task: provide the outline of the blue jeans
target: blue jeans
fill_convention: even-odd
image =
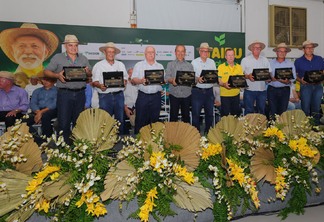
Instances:
[[[244,115],[251,113],[255,113],[255,112],[266,115],[265,114],[266,102],[267,96],[267,92],[265,91],[254,91],[246,90],[245,88],[243,98],[245,111]],[[254,105],[256,105],[256,109],[255,111]]]
[[[70,140],[71,130],[71,122],[73,127],[75,126],[77,118],[78,118],[80,113],[84,110],[85,106],[85,90],[73,91],[65,89],[60,89],[58,90],[57,99],[57,113],[58,125],[60,132],[62,129],[64,140],[69,144],[71,144],[71,138]]]
[[[300,92],[301,98],[301,107],[304,112],[307,116],[311,116],[315,118],[315,123],[317,126],[320,122],[319,123],[320,117],[320,111],[321,99],[323,95],[323,86],[320,84],[307,84],[305,85],[301,84]]]
[[[202,109],[203,108],[204,108],[205,118],[205,128],[204,133],[208,133],[209,129],[213,126],[214,120],[214,96],[212,88],[205,89],[197,88],[193,88],[192,91],[192,125],[198,129],[199,132],[200,130],[200,116]]]
[[[135,128],[134,133],[138,135],[139,131],[142,127],[152,123],[158,122],[161,109],[161,92],[159,92],[152,94],[147,94],[140,91],[139,91],[135,106],[136,107]]]
[[[178,121],[179,111],[180,108],[181,112],[181,117],[182,121],[190,124],[190,112],[191,96],[189,96],[185,98],[178,98],[172,95],[169,96],[170,102],[170,120],[171,122]]]
[[[270,110],[270,118],[274,119],[275,114],[280,115],[287,110],[290,94],[290,88],[289,86],[283,87],[278,87],[268,86],[267,92],[267,96]]]
[[[99,107],[104,110],[106,111],[117,120],[121,123],[120,127],[119,128],[119,133],[122,134],[124,133],[124,96],[123,91],[119,91],[121,92],[112,93],[108,93],[106,94],[100,93],[99,96]]]

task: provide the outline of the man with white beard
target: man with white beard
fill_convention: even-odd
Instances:
[[[14,73],[23,72],[29,77],[36,76],[44,71],[43,63],[56,49],[58,45],[58,40],[57,36],[53,33],[47,30],[40,29],[34,24],[25,23],[19,28],[15,28],[7,29],[1,32],[0,37],[0,44],[2,49],[8,58],[19,65]]]

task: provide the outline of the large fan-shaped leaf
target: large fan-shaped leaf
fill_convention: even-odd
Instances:
[[[276,121],[279,124],[283,125],[282,132],[289,138],[290,138],[294,135],[300,135],[304,133],[302,132],[308,132],[311,130],[311,126],[306,115],[305,114],[302,110],[289,110],[291,111],[287,111],[280,115]]]
[[[140,137],[143,141],[147,142],[152,140],[152,130],[157,134],[161,132],[164,128],[164,124],[160,122],[157,122],[150,125],[147,125],[141,128],[140,131]]]
[[[213,128],[209,130],[207,137],[210,142],[214,144],[220,143],[221,145],[224,140],[224,133],[228,133],[232,135],[233,135],[234,139],[237,140],[240,138],[243,132],[243,123],[237,118],[234,116],[230,115],[228,116],[222,117],[220,121]]]
[[[178,152],[177,150],[172,151],[175,155],[179,157],[185,164],[189,170],[194,170],[198,166],[200,157],[197,154],[200,148],[199,144],[200,140],[200,134],[196,128],[187,123],[179,122],[165,122],[165,131],[164,133],[166,146],[177,145],[181,146],[181,148]]]
[[[129,163],[125,160],[116,165],[116,167],[112,167],[107,174],[104,182],[105,186],[104,185],[105,190],[101,193],[101,199],[104,201],[108,199],[116,199],[121,198],[121,195],[120,195],[122,191],[128,193],[134,189],[136,185],[132,182],[128,187],[125,180],[127,176],[128,176],[135,173],[136,171],[134,167],[128,164]]]
[[[32,180],[32,177],[14,170],[9,170],[9,169],[4,171],[0,171],[0,184],[6,184],[6,191],[4,192],[0,192],[0,216],[2,216],[7,213],[12,211],[13,210],[17,209],[24,200],[21,196],[22,194],[26,193],[26,188],[28,184],[29,181]]]
[[[265,115],[254,113],[250,113],[252,114],[248,114],[242,118],[244,129],[244,136],[245,136],[251,139],[263,133],[264,130],[266,130],[268,122],[266,117]]]
[[[213,204],[212,204],[210,192],[199,183],[194,183],[196,184],[190,185],[185,182],[181,181],[176,181],[177,187],[177,191],[175,195],[174,196],[175,203],[180,207],[184,209],[186,209],[192,212],[195,212],[202,211],[208,208],[212,208]]]
[[[43,164],[41,156],[41,152],[38,146],[33,140],[32,138],[25,143],[23,145],[19,151],[18,150],[18,154],[21,154],[28,159],[26,160],[28,161],[19,163],[16,166],[16,170],[23,173],[30,175],[34,172],[38,172],[41,168]]]
[[[275,182],[276,177],[275,170],[273,163],[274,159],[274,155],[272,151],[270,149],[266,149],[262,147],[259,147],[255,152],[254,156],[251,159],[250,167],[252,176],[256,178],[257,182],[263,179],[264,177],[264,180],[274,184]]]
[[[93,143],[97,147],[97,151],[107,150],[112,148],[117,141],[117,129],[114,127],[118,122],[110,116],[106,111],[99,109],[87,109],[81,113],[72,132],[72,137],[75,139],[85,139]]]

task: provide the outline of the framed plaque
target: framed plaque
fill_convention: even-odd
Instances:
[[[164,84],[164,70],[162,69],[158,69],[160,70],[146,70],[144,71],[146,82],[146,84],[151,85],[159,85]]]
[[[304,76],[304,80],[309,83],[318,83],[324,80],[324,75],[323,71],[319,70],[315,70],[311,71],[306,71]]]
[[[193,86],[195,83],[195,72],[193,71],[177,71],[176,76],[176,83],[179,85],[189,86]]]
[[[202,70],[201,75],[200,73],[200,77],[203,77],[204,83],[212,83],[210,84],[218,83],[218,71],[216,70]]]
[[[260,69],[253,69],[252,75],[253,75],[255,81],[263,81],[271,79],[270,73],[268,68],[262,68]]]
[[[64,72],[63,74],[65,78],[66,81],[86,81],[87,79],[86,70],[85,72],[85,67],[79,66],[73,66],[69,67],[63,67]]]
[[[234,76],[229,76],[229,78],[228,83],[231,88],[244,88],[248,86],[244,75],[232,75]]]
[[[111,88],[124,87],[124,80],[123,75],[125,74],[121,71],[116,71],[114,72],[103,72],[103,81],[104,85],[108,88]]]
[[[275,71],[275,78],[278,79],[293,79],[293,75],[292,68],[276,68]]]

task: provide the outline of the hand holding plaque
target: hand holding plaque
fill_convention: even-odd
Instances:
[[[203,77],[204,83],[212,83],[210,84],[218,83],[218,71],[216,70],[202,70],[200,77]]]
[[[253,69],[253,70],[252,74],[255,81],[265,81],[271,79],[270,73],[268,68],[261,68],[259,69]]]
[[[114,72],[103,72],[103,81],[104,85],[108,88],[115,88],[124,87],[124,81],[123,74],[125,74],[121,71],[116,71]]]
[[[65,78],[65,81],[69,82],[70,81],[85,81],[87,80],[87,76],[86,72],[85,67],[79,66],[73,66],[69,67],[63,67],[64,72],[63,74]]]
[[[145,70],[144,72],[147,86],[148,85],[159,85],[164,84],[164,70],[162,69],[158,70]]]
[[[304,77],[304,81],[308,82],[309,83],[318,83],[324,80],[324,75],[323,70],[315,70],[311,71],[306,71]]]
[[[177,71],[176,76],[176,81],[177,85],[189,86],[193,86],[195,83],[195,72],[193,71]]]
[[[289,79],[293,79],[293,75],[292,68],[276,68],[275,71],[275,78],[278,79],[283,79],[281,80]]]
[[[229,78],[228,83],[231,88],[243,88],[247,87],[247,83],[244,75],[232,75],[234,76],[229,76]]]

